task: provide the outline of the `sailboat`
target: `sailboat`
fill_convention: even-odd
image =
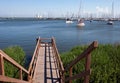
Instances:
[[[84,19],[83,20],[79,14],[81,13],[81,7],[82,1],[80,1],[80,6],[78,14],[78,22],[77,26],[80,27],[81,27],[85,26]]]
[[[112,12],[112,16],[114,19],[114,0],[112,3],[112,9],[111,14]],[[113,25],[115,23],[111,20],[113,19],[109,19],[107,24],[109,25]]]
[[[84,19],[78,19],[78,24],[76,25],[80,27],[85,26]]]
[[[68,18],[67,17],[66,22],[67,24],[72,23],[74,22],[70,19]]]
[[[67,18],[66,21],[67,24],[69,24],[73,23],[72,19],[73,15],[71,18]]]

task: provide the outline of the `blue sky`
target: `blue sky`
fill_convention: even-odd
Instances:
[[[80,0],[0,0],[0,16],[22,16],[33,17],[37,14],[43,15],[46,16],[64,16],[68,14],[69,15],[73,14],[71,13],[78,14],[78,12],[80,5]],[[107,13],[111,11],[111,5],[113,0],[82,0],[82,11],[85,13],[97,13],[95,14],[100,13],[102,13],[107,12]],[[115,6],[115,13],[120,13],[116,10],[120,9],[119,4],[120,6],[120,0],[114,0]]]

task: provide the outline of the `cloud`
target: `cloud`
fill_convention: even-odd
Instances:
[[[99,13],[109,13],[109,11],[108,7],[103,7],[105,8],[97,6],[96,7],[96,11]]]

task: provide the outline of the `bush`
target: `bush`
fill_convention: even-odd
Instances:
[[[91,60],[92,58],[91,62],[91,66],[92,72],[90,78],[90,83],[120,83],[120,63],[119,65],[120,61],[120,45],[114,46],[116,45],[111,45],[107,44],[109,45],[99,45],[99,47],[95,50],[92,52],[91,57],[92,55]],[[88,47],[86,46],[76,46],[78,47],[74,47],[71,51],[70,49],[70,52],[63,53],[61,54],[61,58],[63,62],[64,66],[66,66],[68,64],[80,54]],[[79,72],[82,71],[84,68],[84,61],[83,59],[81,63],[81,61],[76,65],[73,67],[73,74],[81,73]],[[83,81],[82,81],[83,79],[78,79],[80,80],[75,80],[74,83],[83,83]],[[68,76],[68,73],[65,75]]]
[[[25,53],[21,47],[17,46],[13,46],[3,49],[4,52],[18,63],[23,66],[24,66],[25,60]],[[18,78],[19,74],[18,76],[19,72],[18,73],[19,69],[18,69],[14,66],[6,61],[5,60],[5,65],[4,63],[5,69],[4,67],[5,71],[5,74],[6,76]]]

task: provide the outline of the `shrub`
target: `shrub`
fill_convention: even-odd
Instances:
[[[18,63],[23,66],[24,66],[25,60],[25,53],[21,47],[19,46],[13,46],[3,49],[4,52]],[[14,66],[6,61],[5,60],[4,68],[5,66],[4,70],[5,68],[5,74],[6,76],[18,78],[19,71],[18,73],[19,69],[18,69]]]
[[[99,45],[99,47],[95,50],[92,52],[91,57],[92,55],[91,60],[91,66],[92,72],[90,76],[90,83],[119,83],[120,81],[120,63],[119,65],[120,61],[120,45],[114,46],[116,45],[112,45],[106,44],[108,45]],[[85,50],[87,46],[78,46],[76,47],[75,47],[71,50],[69,52],[63,53],[61,54],[61,58],[63,62],[64,66],[66,66],[68,64]],[[81,60],[78,64],[73,67],[73,74],[81,73],[79,72],[84,69],[84,61],[81,62]],[[73,81],[75,83],[83,83],[83,81],[81,82],[82,79],[77,80]],[[68,76],[68,72],[66,75]]]

